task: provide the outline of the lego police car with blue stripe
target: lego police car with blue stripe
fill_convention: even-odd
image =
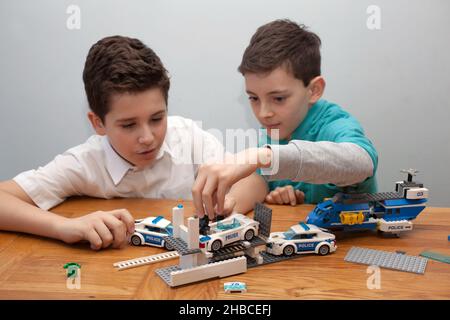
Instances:
[[[207,235],[200,237],[200,247],[204,248],[208,251],[216,251],[229,244],[239,241],[249,241],[258,235],[259,227],[259,222],[256,221],[242,214],[234,213],[228,217],[215,223],[209,223],[209,230]]]
[[[292,254],[315,253],[321,255],[327,255],[328,253],[336,251],[337,246],[336,245],[335,236],[324,229],[318,228],[317,226],[308,224],[302,222],[295,225],[285,232],[275,232],[271,233],[267,241],[267,252],[274,255],[280,255],[291,256]]]
[[[131,243],[136,246],[145,245],[155,246],[159,247],[163,247],[169,250],[173,250],[173,246],[164,240],[165,237],[173,235],[173,227],[171,222],[161,216],[156,217],[150,217],[143,219],[135,220],[135,231],[131,237]]]

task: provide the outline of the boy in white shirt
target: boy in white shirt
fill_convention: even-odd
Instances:
[[[170,83],[167,73],[158,56],[139,40],[114,35],[98,41],[90,50],[84,67],[83,78],[90,109],[88,117],[97,134],[89,138],[85,143],[68,150],[43,167],[21,173],[12,180],[0,182],[0,229],[29,233],[62,240],[67,243],[74,243],[83,240],[89,241],[92,249],[96,250],[111,246],[117,249],[125,244],[129,235],[134,232],[134,219],[127,210],[121,209],[108,212],[96,212],[77,218],[65,218],[47,211],[70,196],[83,195],[100,198],[131,197],[191,199],[191,189],[200,165],[207,162],[220,162],[224,155],[223,145],[212,135],[202,130],[191,120],[176,116],[167,117],[167,106]],[[226,203],[227,210],[232,212],[240,195],[233,197],[231,190]]]

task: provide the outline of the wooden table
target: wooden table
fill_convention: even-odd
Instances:
[[[62,242],[30,235],[0,232],[0,299],[7,299],[450,299],[450,265],[430,260],[424,275],[381,269],[381,289],[367,289],[367,279],[371,276],[367,272],[367,266],[344,262],[345,255],[352,246],[356,246],[391,251],[401,250],[410,255],[417,255],[426,249],[450,255],[450,242],[446,239],[450,233],[450,208],[427,208],[415,221],[413,231],[404,234],[399,238],[386,238],[371,232],[365,233],[338,235],[338,251],[327,256],[304,255],[296,259],[249,269],[246,273],[222,279],[215,279],[171,289],[155,274],[154,269],[178,263],[177,259],[120,271],[112,267],[114,262],[160,253],[165,250],[153,247],[127,247],[123,249],[108,249],[97,252],[90,250],[88,244],[67,245]],[[104,200],[85,198],[74,198],[51,210],[67,217],[76,217],[93,211],[127,208],[136,219],[154,215],[162,215],[171,220],[171,208],[180,203],[184,204],[186,217],[193,214],[193,203],[186,201],[139,199],[124,199]],[[270,206],[273,210],[272,231],[281,231],[304,219],[313,206],[309,205],[293,206]],[[81,289],[67,289],[66,284],[66,270],[62,267],[69,262],[78,262],[81,266]],[[242,281],[247,284],[248,292],[241,294],[224,294],[223,284],[228,281]]]

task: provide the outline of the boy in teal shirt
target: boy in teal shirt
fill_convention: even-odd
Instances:
[[[243,212],[252,208],[256,199],[261,196],[261,190],[265,190],[267,203],[281,204],[316,203],[341,191],[352,191],[360,193],[373,192],[377,189],[375,175],[378,162],[377,152],[357,120],[337,105],[321,99],[325,88],[325,81],[321,74],[320,38],[303,26],[288,20],[276,20],[260,27],[254,35],[244,53],[239,70],[244,76],[246,89],[253,112],[258,120],[266,131],[263,141],[259,141],[259,148],[247,149],[227,159],[227,163],[202,165],[193,187],[194,204],[200,217],[206,212],[211,218],[216,214],[229,214],[231,206],[225,202],[225,193],[233,186],[233,198],[241,206],[233,208]],[[256,170],[260,172],[260,176],[250,174]]]
[[[332,141],[336,143],[340,143],[345,142],[354,143],[361,147],[368,153],[376,169],[377,159],[377,153],[371,142],[365,136],[362,128],[357,120],[339,106],[322,99],[320,99],[311,108],[302,122],[295,130],[292,134],[290,140],[301,140],[317,142],[320,141]],[[273,175],[268,183],[270,190],[274,190],[288,186],[292,186],[294,190],[301,190],[304,196],[304,202],[309,203],[316,203],[321,202],[324,198],[331,197],[338,192],[348,190],[359,193],[376,193],[377,187],[375,176],[368,177],[366,180],[353,186],[348,186],[347,188],[339,187],[333,184],[318,184],[288,180],[273,180],[277,177]],[[288,144],[288,140],[273,141],[267,135],[267,143],[284,145]],[[267,196],[268,200],[274,196]],[[282,204],[274,200],[271,202]]]

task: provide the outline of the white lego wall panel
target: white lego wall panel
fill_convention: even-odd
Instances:
[[[187,222],[188,226],[188,236],[186,242],[188,246],[189,249],[199,249],[199,219],[197,218],[190,217]]]
[[[221,277],[220,278],[246,272],[247,270],[247,259],[244,257],[239,257],[214,263],[212,263],[188,269],[171,272],[171,282],[173,286],[177,286],[195,282],[213,278]]]

